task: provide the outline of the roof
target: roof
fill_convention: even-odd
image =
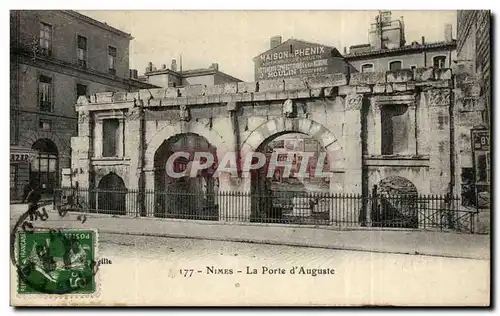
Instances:
[[[217,74],[236,81],[242,82],[242,80],[234,77],[223,72],[210,68],[201,68],[197,69],[193,69],[183,70],[182,72],[178,71],[174,71],[169,69],[161,69],[148,72],[143,75],[148,76],[163,74],[171,74],[178,77],[189,77],[198,76],[213,75]]]
[[[72,10],[63,10],[61,11],[65,13],[72,16],[73,17],[78,18],[84,21],[93,25],[101,28],[131,40],[133,39],[133,38],[130,33],[127,33],[114,27],[110,26],[106,23],[101,22],[90,17],[77,12]]]
[[[303,40],[294,38],[289,38],[289,39],[283,42],[275,47],[269,49],[259,54],[255,57],[252,59],[254,60],[258,58],[258,57],[278,48],[278,47],[283,46],[288,45],[288,42],[294,41],[295,42],[301,42],[307,44],[324,46],[332,49],[332,53],[334,57],[342,57],[342,55],[335,47],[318,43]]]
[[[380,55],[396,53],[405,53],[416,52],[426,50],[436,49],[443,48],[441,49],[448,48],[456,48],[456,40],[449,42],[440,42],[425,44],[407,45],[402,47],[391,49],[387,49],[366,51],[358,52],[353,54],[349,54],[343,55],[347,59],[356,59],[354,58],[373,56]],[[351,46],[352,47],[358,47],[361,45]]]

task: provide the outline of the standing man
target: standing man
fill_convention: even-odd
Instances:
[[[37,185],[33,182],[30,182],[25,188],[23,198],[23,204],[25,200],[28,202],[28,213],[30,217],[30,221],[34,221],[34,214],[38,207],[38,204],[41,198],[41,194],[40,190]]]

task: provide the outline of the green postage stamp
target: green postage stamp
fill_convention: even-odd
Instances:
[[[17,289],[17,294],[94,294],[97,288],[95,276],[97,267],[95,260],[97,240],[97,232],[93,230],[76,230],[71,230],[19,232],[17,240],[17,272],[18,276]]]

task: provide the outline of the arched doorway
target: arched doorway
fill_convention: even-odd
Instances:
[[[315,177],[316,167],[320,166],[318,159],[323,159],[323,171],[326,172],[330,170],[329,162],[325,148],[315,139],[304,133],[287,131],[275,134],[268,138],[257,147],[256,151],[263,153],[266,157],[266,164],[259,169],[251,171],[251,184],[252,208],[251,221],[263,222],[286,222],[309,223],[327,220],[328,212],[311,212],[318,201],[308,201],[313,194],[329,192],[329,178]],[[272,157],[276,156],[278,163],[286,163],[289,154],[292,158],[289,175],[284,166],[276,166],[272,175],[268,177]],[[307,160],[307,164],[301,169],[305,155],[311,155]],[[299,172],[305,171],[306,177],[299,176]]]
[[[214,189],[215,179],[213,175],[216,169],[216,160],[212,168],[201,170],[194,178],[187,174],[179,178],[172,178],[167,172],[167,162],[169,157],[177,152],[184,152],[188,154],[188,157],[177,157],[173,162],[173,172],[180,173],[186,171],[189,165],[194,159],[196,152],[204,152],[212,154],[215,160],[217,159],[216,148],[210,144],[208,140],[202,136],[192,133],[183,133],[172,137],[162,143],[155,153],[154,159],[155,181],[154,189],[155,193],[154,214],[157,217],[163,217],[193,219],[197,219],[218,220],[218,210],[215,204],[215,194]]]
[[[119,215],[126,215],[126,201],[127,189],[122,178],[114,173],[109,173],[100,180],[97,191],[98,195],[98,212],[101,213]]]
[[[32,149],[37,152],[36,156],[30,164],[30,182],[37,185],[41,189],[43,194],[52,194],[54,189],[58,183],[59,157],[58,149],[54,142],[49,139],[43,138],[45,139],[39,139],[32,145]]]
[[[375,197],[374,205],[371,216],[372,222],[372,226],[381,227],[418,228],[418,192],[414,184],[406,178],[397,176],[393,176],[381,180],[374,189]]]

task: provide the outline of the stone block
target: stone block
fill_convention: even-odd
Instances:
[[[284,100],[288,99],[288,91],[280,91],[276,92],[268,92],[273,94],[277,97],[274,99]],[[274,100],[272,99],[267,99],[270,100]]]
[[[317,88],[309,90],[310,92],[310,96],[313,97],[320,97],[324,96],[323,88]]]
[[[135,100],[139,99],[139,93],[137,92],[128,92],[126,96],[126,101],[135,101]]]
[[[157,107],[162,106],[162,99],[152,99],[148,100],[148,103],[147,103],[149,107]]]
[[[177,105],[187,105],[188,103],[188,98],[183,96],[181,97],[179,97],[175,100],[177,100]]]
[[[254,93],[253,94],[253,100],[256,101],[262,101],[266,100],[266,92],[256,92]]]
[[[238,82],[237,84],[237,88],[239,93],[248,93],[255,92],[256,90],[256,82]]]
[[[386,84],[386,88],[384,89],[386,89],[386,93],[393,93],[393,88],[392,84],[388,84],[390,83]]]
[[[228,83],[224,83],[223,86],[223,93],[228,94],[233,94],[238,92],[238,83],[234,82],[230,82]]]
[[[409,69],[398,69],[400,70],[391,71],[387,71],[386,74],[386,81],[387,83],[400,82],[405,82],[412,81],[413,79],[413,71]]]
[[[265,95],[265,100],[274,101],[272,100],[277,100],[278,98],[278,92],[266,92]],[[286,93],[284,96],[284,99],[286,99]]]
[[[249,102],[253,101],[253,93],[243,93],[239,95],[243,96],[241,101],[244,102]]]
[[[161,99],[165,97],[165,92],[166,92],[164,88],[159,88],[155,89],[149,89],[149,91],[151,95],[154,99]]]
[[[434,80],[434,68],[416,68],[413,70],[414,76],[414,80],[417,81],[423,81]]]
[[[150,99],[152,96],[151,92],[147,89],[143,89],[139,90],[139,99],[141,99],[145,101],[145,103],[147,103],[146,100]]]
[[[236,111],[238,109],[238,105],[237,103],[232,101],[233,102],[228,102],[226,106],[226,109],[229,111]]]
[[[177,98],[164,98],[162,101],[163,106],[173,106],[177,105]]]
[[[228,94],[223,94],[221,95],[220,96],[220,102],[227,103],[232,101],[232,96]]]
[[[371,93],[372,91],[371,87],[368,85],[359,85],[357,86],[356,87],[356,92],[357,94],[364,93]]]
[[[259,92],[282,91],[284,90],[284,81],[282,80],[263,80],[258,82],[259,86]]]
[[[350,76],[349,84],[352,85],[363,85],[384,84],[386,81],[386,76],[385,72],[369,72],[365,73],[352,73]]]
[[[397,83],[393,83],[392,86],[394,92],[403,92],[407,90],[407,84],[405,83],[395,82]]]
[[[451,69],[447,68],[437,68],[435,69],[434,70],[434,79],[437,80],[451,80],[452,78],[452,73]]]
[[[373,87],[373,93],[385,93],[386,88],[386,84],[375,84]]]
[[[97,103],[97,98],[96,94],[91,94],[90,97],[90,102],[93,103]]]
[[[125,102],[127,98],[127,92],[123,91],[119,91],[121,92],[115,92],[112,97],[112,102]]]
[[[297,98],[307,98],[311,97],[311,90],[307,89],[303,89],[305,90],[300,90],[296,92],[297,94]],[[315,90],[320,90],[321,93],[321,89],[317,89]]]
[[[356,86],[347,85],[343,85],[338,88],[338,94],[341,95],[345,95],[356,94]]]
[[[196,99],[196,104],[200,105],[203,104],[207,104],[208,102],[208,97],[206,96],[197,96]]]
[[[183,90],[182,96],[191,97],[196,96],[200,96],[204,95],[204,91],[206,86],[201,84],[199,85],[189,85],[184,87],[184,92]]]
[[[291,78],[289,79],[285,79],[285,90],[289,91],[292,90],[299,90],[306,89],[307,87],[307,85],[305,81],[299,78]]]
[[[288,91],[287,90],[285,99],[297,99],[298,97],[298,91],[296,90],[292,91]],[[281,99],[280,97],[279,99]]]
[[[265,104],[266,105],[262,105],[258,104],[260,105],[255,105],[253,108],[253,115],[256,116],[267,116],[268,114],[269,109],[269,105]]]
[[[242,102],[243,100],[243,95],[238,93],[233,93],[235,94],[231,94],[231,101],[234,102]]]
[[[220,95],[209,95],[208,98],[208,103],[220,103]]]
[[[212,86],[206,86],[204,90],[204,94],[205,96],[212,95],[219,95],[223,93],[224,86],[222,85],[216,85]]]
[[[99,92],[101,93],[96,93],[96,103],[111,103],[113,102],[112,98],[114,93],[112,92]]]
[[[328,86],[336,86],[334,87],[340,86],[347,85],[347,79],[344,73],[338,73],[336,74],[331,74],[312,77],[309,77],[306,79],[307,85],[310,89],[327,87]]]
[[[179,93],[178,88],[174,88],[170,87],[166,89],[165,93],[165,97],[168,98],[174,98],[179,96]]]

